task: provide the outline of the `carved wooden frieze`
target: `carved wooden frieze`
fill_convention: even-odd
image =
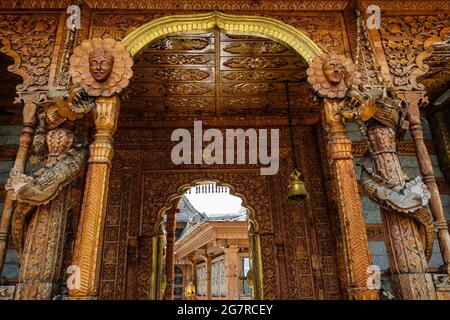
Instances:
[[[230,68],[249,69],[274,68],[279,68],[284,66],[288,64],[287,60],[281,57],[267,58],[259,58],[248,57],[244,58],[231,58],[226,60],[223,65]]]
[[[50,71],[59,20],[59,14],[48,14],[50,13],[36,15],[22,14],[2,14],[0,18],[0,39],[3,37],[7,39],[11,46],[9,50],[3,52],[12,57],[17,56],[16,63],[9,68],[10,72],[17,74],[23,77],[25,81],[17,87],[17,91],[31,91],[39,89],[44,90],[48,89]],[[0,46],[5,48],[5,43]],[[25,76],[20,72],[25,72]]]
[[[201,50],[207,47],[210,43],[207,38],[199,38],[177,39],[165,38],[154,43],[150,45],[150,49],[167,50],[171,51],[196,50]]]
[[[161,65],[205,65],[212,60],[206,56],[200,55],[189,55],[179,54],[161,55],[155,54],[148,57],[145,56],[142,58],[152,64]]]
[[[204,80],[210,76],[208,72],[198,69],[174,69],[164,68],[156,71],[153,75],[158,79],[162,80],[175,81],[199,81]]]
[[[417,63],[417,57],[424,49],[424,43],[428,38],[438,35],[441,30],[450,26],[450,22],[448,15],[443,15],[425,16],[388,16],[382,19],[381,38],[383,47],[389,67],[393,82],[399,89],[406,90],[417,89],[419,90],[423,89],[417,76],[425,75],[429,67],[424,66]],[[437,77],[446,76],[439,74],[436,69],[434,73]]]
[[[297,110],[310,108],[316,104],[310,99],[309,88],[304,85],[306,80],[306,62],[281,44],[265,39],[253,36],[231,36],[216,31],[199,35],[174,36],[161,39],[147,47],[138,58],[134,68],[134,76],[128,89],[129,101],[124,103],[122,113],[130,117],[148,118],[167,116],[179,117],[216,116],[232,116],[242,111],[249,117],[267,115],[285,116],[287,111],[284,88],[281,81],[286,80],[290,82],[290,93],[292,97],[292,106]]]
[[[252,83],[241,83],[231,84],[223,89],[225,93],[234,94],[238,94],[255,95],[266,94],[274,92],[276,89],[275,85],[271,83],[261,83],[256,82]]]
[[[272,42],[259,42],[255,43],[249,42],[240,42],[236,43],[228,43],[223,47],[223,51],[234,54],[279,54],[288,51],[288,49],[282,45],[278,43]]]
[[[237,72],[229,72],[224,74],[224,78],[228,80],[235,81],[243,80],[241,81],[250,80],[276,80],[280,78],[281,77],[281,73],[280,72],[272,71],[255,71],[249,72],[243,71],[239,71]]]

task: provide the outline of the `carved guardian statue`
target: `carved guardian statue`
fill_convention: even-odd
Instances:
[[[60,274],[65,240],[65,232],[68,212],[71,208],[71,183],[78,175],[85,165],[87,156],[87,151],[84,145],[72,130],[73,124],[57,112],[59,108],[70,110],[69,103],[90,111],[91,101],[61,99],[44,105],[44,111],[39,115],[40,123],[33,144],[35,161],[42,160],[44,166],[29,177],[12,169],[6,188],[17,202],[12,221],[12,238],[17,251],[20,267],[19,281],[16,287],[15,299],[51,299],[55,295]]]

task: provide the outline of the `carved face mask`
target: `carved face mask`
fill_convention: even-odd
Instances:
[[[109,77],[112,71],[114,63],[114,56],[102,48],[98,48],[100,49],[96,49],[89,54],[89,63],[90,71],[92,75],[97,82],[105,82]]]
[[[344,68],[342,64],[339,61],[335,60],[331,60],[331,61],[324,63],[323,68],[324,75],[328,82],[333,85],[337,85],[343,80],[344,74]]]

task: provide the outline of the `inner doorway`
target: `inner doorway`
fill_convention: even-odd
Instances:
[[[205,181],[196,184],[187,190],[178,200],[174,201],[174,206],[166,211],[161,227],[164,235],[161,259],[160,289],[161,299],[170,300],[248,300],[254,298],[254,278],[252,250],[250,246],[252,234],[248,232],[253,228],[248,218],[248,214],[241,198],[231,194],[229,187],[220,185],[215,182]]]

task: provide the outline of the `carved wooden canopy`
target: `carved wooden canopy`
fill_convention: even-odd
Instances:
[[[251,36],[230,36],[217,31],[206,34],[187,36],[175,36],[164,38],[153,43],[135,61],[134,76],[128,88],[129,99],[124,105],[121,111],[124,116],[157,118],[166,117],[238,117],[285,116],[287,112],[287,102],[283,81],[288,81],[292,107],[296,113],[306,112],[316,105],[306,80],[306,62],[283,45],[270,40]]]

